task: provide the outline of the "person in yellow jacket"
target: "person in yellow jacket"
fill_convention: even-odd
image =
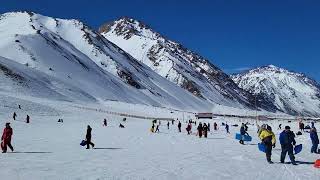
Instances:
[[[264,145],[265,145],[265,150],[266,156],[268,163],[272,164],[273,162],[271,160],[272,151],[272,147],[275,148],[276,140],[275,134],[272,132],[272,128],[271,127],[267,125],[267,127],[262,129],[261,130],[261,134],[260,132],[259,137]]]

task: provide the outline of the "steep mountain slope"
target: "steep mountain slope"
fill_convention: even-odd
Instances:
[[[242,88],[249,91],[254,94],[263,96],[267,98],[274,103],[277,108],[286,113],[293,115],[318,116],[320,115],[320,87],[318,83],[302,74],[288,71],[284,69],[270,65],[260,68],[254,69],[244,73],[232,76],[233,80]]]
[[[44,95],[49,91],[43,89],[40,81],[45,81],[51,92],[74,99],[84,95],[91,100],[114,100],[132,103],[136,103],[160,106],[166,106],[178,108],[199,109],[209,109],[213,105],[195,97],[190,93],[184,90],[160,76],[145,65],[137,61],[118,47],[82,23],[76,20],[67,20],[51,18],[30,12],[14,12],[1,15],[0,20],[0,56],[4,57],[0,63],[5,65],[6,69],[15,69],[11,70],[23,78],[30,76],[34,80],[33,83],[39,85],[38,89],[39,93]],[[35,88],[29,80],[25,83],[31,88]],[[11,80],[13,84],[16,81],[7,77],[5,81]],[[69,93],[60,89],[68,89]],[[11,63],[7,61],[15,61],[15,63]],[[19,92],[24,92],[24,88]]]
[[[107,23],[100,27],[99,31],[102,35],[138,60],[144,63],[160,75],[192,93],[199,98],[208,100],[215,103],[236,107],[249,107],[253,108],[254,101],[254,97],[240,88],[223,72],[201,56],[183,47],[182,45],[165,38],[142,23],[136,20],[129,18],[122,18],[113,22]],[[265,105],[265,109],[274,110],[275,109],[262,99],[261,98],[258,105]]]

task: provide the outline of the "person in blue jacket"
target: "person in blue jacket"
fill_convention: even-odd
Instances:
[[[246,135],[250,136],[249,135],[246,130],[245,125],[243,122],[240,129],[241,139],[239,142],[240,144],[244,144],[244,136]]]
[[[293,152],[293,146],[295,146],[296,145],[295,136],[293,132],[291,131],[289,126],[285,126],[285,130],[284,131],[280,133],[279,141],[280,141],[282,151],[281,154],[280,162],[283,163],[284,163],[285,158],[287,153],[288,153],[290,159],[292,164],[295,165],[297,165],[295,161],[295,158]]]
[[[310,131],[310,136],[312,143],[311,153],[318,153],[318,149],[319,139],[318,137],[316,128],[312,128]]]

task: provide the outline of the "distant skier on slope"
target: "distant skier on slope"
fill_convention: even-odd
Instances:
[[[265,145],[265,150],[267,162],[271,164],[273,163],[271,159],[272,151],[272,147],[275,148],[276,140],[275,134],[272,132],[272,128],[271,127],[267,125],[267,127],[262,129],[260,135],[259,133],[259,137],[264,145]]]
[[[203,128],[203,134],[206,139],[207,137],[208,131],[208,127],[206,123],[205,122],[202,128]]]
[[[7,151],[7,147],[8,147],[12,150],[10,151],[14,151],[12,144],[11,146],[11,141],[13,133],[13,131],[11,127],[10,128],[10,123],[6,123],[1,139],[1,145],[2,153],[6,153]]]
[[[181,132],[181,127],[182,125],[180,121],[179,120],[178,127],[179,132]]]
[[[108,120],[104,119],[103,124],[103,126],[107,126],[107,121]]]
[[[229,135],[230,134],[229,130],[229,126],[226,122],[225,127],[226,131]]]
[[[15,111],[13,114],[13,120],[16,120],[17,115]]]
[[[312,142],[311,154],[312,153],[318,153],[318,148],[319,140],[316,128],[311,128],[310,133],[310,138]]]
[[[282,151],[281,154],[280,162],[283,163],[284,163],[285,158],[287,153],[288,153],[290,159],[292,164],[295,165],[296,165],[295,158],[293,152],[293,146],[297,145],[296,144],[295,138],[295,134],[291,131],[289,126],[286,126],[284,131],[280,133],[280,137],[279,138],[281,146]]]
[[[86,142],[87,148],[85,149],[90,149],[90,145],[91,145],[93,149],[94,147],[94,143],[91,142],[92,134],[91,135],[92,129],[88,124],[87,129],[86,138]]]
[[[200,139],[202,137],[203,129],[202,123],[200,122],[197,128],[199,137]]]

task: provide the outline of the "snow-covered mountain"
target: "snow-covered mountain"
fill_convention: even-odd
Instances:
[[[232,76],[233,80],[242,88],[249,91],[254,94],[263,96],[267,98],[280,110],[286,113],[293,115],[316,116],[320,116],[320,86],[316,81],[311,79],[307,77],[303,74],[293,72],[270,65],[268,66],[262,67],[245,72],[244,73]]]
[[[147,66],[133,58],[121,49],[81,22],[77,20],[69,20],[53,18],[44,16],[30,12],[13,12],[0,15],[0,82],[2,91],[12,92],[12,89],[18,93],[30,94],[36,96],[41,96],[49,98],[56,98],[71,101],[75,100],[94,101],[114,100],[123,102],[172,107],[186,109],[207,109],[212,108],[212,104],[195,96],[160,76]]]
[[[107,23],[100,27],[99,31],[102,35],[141,62],[147,65],[153,70],[163,77],[194,94],[197,97],[219,104],[236,107],[240,106],[253,108],[255,99],[252,95],[238,87],[227,74],[226,74],[207,60],[199,55],[187,49],[180,44],[167,39],[162,36],[141,22],[130,18],[124,17],[112,22]],[[267,102],[259,97],[258,105],[270,110],[274,110],[274,107]]]

